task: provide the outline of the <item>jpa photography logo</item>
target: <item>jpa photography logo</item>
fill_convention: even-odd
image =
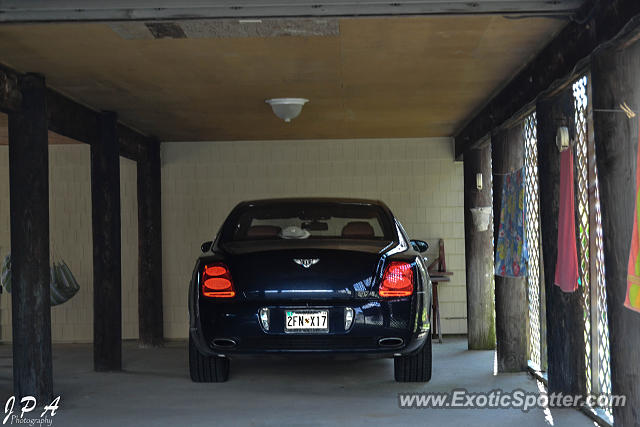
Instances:
[[[39,416],[35,413],[30,413],[35,410],[37,405],[37,399],[32,396],[26,396],[21,399],[19,403],[19,408],[15,409],[16,403],[16,396],[11,396],[6,402],[4,410],[5,415],[2,425],[41,426],[52,426],[54,417],[59,407],[60,401],[60,396],[56,397],[50,404],[45,406]]]

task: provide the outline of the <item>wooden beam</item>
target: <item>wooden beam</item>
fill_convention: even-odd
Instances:
[[[98,138],[97,132],[100,113],[74,101],[55,91],[47,90],[47,100],[49,124],[49,129],[59,134],[81,142],[89,144]],[[131,160],[137,160],[138,151],[147,143],[148,137],[121,123],[117,123],[117,130],[119,154]]]
[[[585,353],[583,313],[580,290],[570,293],[564,293],[554,284],[558,246],[558,230],[560,167],[560,155],[555,142],[557,126],[568,126],[573,138],[575,134],[573,97],[570,89],[565,89],[558,96],[538,102],[536,109],[540,191],[540,213],[546,311],[548,382],[549,392],[562,392],[568,394],[582,394],[585,389]]]
[[[540,95],[560,82],[569,82],[577,68],[599,46],[613,39],[622,43],[628,42],[631,34],[637,34],[640,27],[640,3],[636,0],[613,0],[601,2],[591,0],[586,3],[584,13],[586,17],[583,21],[575,20],[570,23],[519,73],[457,132],[455,139],[455,156],[459,159],[468,150],[480,142],[493,130],[509,120],[528,105],[533,104]]]
[[[93,242],[94,337],[94,370],[99,371],[121,370],[121,336],[122,332],[121,299],[121,214],[120,191],[120,164],[117,134],[117,115],[111,112],[103,112],[99,118],[98,140],[91,145],[91,179]]]
[[[161,214],[161,177],[160,144],[157,140],[150,140],[139,153],[137,165],[138,224],[139,259],[138,302],[139,324],[139,341],[144,346],[157,346],[163,343],[163,312]]]
[[[119,151],[120,155],[131,160],[137,161],[139,153],[147,150],[146,145],[154,140],[149,138],[125,125],[119,122],[117,131],[118,135]]]
[[[20,111],[22,99],[22,94],[19,87],[18,80],[18,76],[10,70],[0,66],[0,111],[7,113],[17,112]]]
[[[98,138],[98,133],[100,113],[73,100],[49,88],[47,92],[47,98],[49,129],[61,135],[81,142],[90,144]],[[117,130],[119,154],[128,159],[137,160],[138,151],[147,143],[148,137],[121,123],[117,123]]]
[[[12,293],[13,369],[14,394],[19,399],[24,396],[34,396],[40,402],[49,402],[53,396],[50,295],[49,244],[48,142],[44,77],[27,73],[18,80],[22,98],[21,111],[9,114],[9,155],[10,213]]]
[[[347,0],[334,0],[325,3],[314,0],[284,0],[277,2],[266,0],[230,0],[214,2],[202,0],[181,1],[177,0],[138,0],[134,6],[126,2],[119,1],[108,4],[95,0],[32,0],[27,4],[18,0],[4,0],[0,7],[0,22],[31,22],[147,20],[237,18],[274,17],[343,16],[431,15],[436,14],[502,14],[568,15],[582,4],[582,0],[565,0],[559,1],[537,0],[476,0],[472,2],[467,0],[423,0],[407,2],[392,3],[387,0],[370,0],[366,2]]]
[[[49,89],[46,94],[48,113],[49,130],[77,141],[89,144],[98,139],[99,117],[99,113],[53,90]]]
[[[464,160],[464,197],[466,285],[467,299],[468,348],[472,350],[486,350],[495,349],[496,345],[495,318],[494,312],[495,298],[493,278],[493,241],[490,229],[485,231],[478,231],[474,225],[471,208],[492,206],[491,183],[491,145],[488,141],[485,145],[469,151]],[[482,191],[476,188],[476,173],[482,173],[483,185]]]
[[[526,277],[509,278],[495,275],[495,305],[498,372],[513,372],[526,371],[528,367],[528,314]],[[524,141],[522,124],[508,129],[502,130],[492,137],[491,142],[493,177],[494,239],[497,243],[499,228],[503,185],[507,174],[523,167],[524,163]]]
[[[627,285],[627,268],[634,218],[633,212],[636,200],[635,178],[638,143],[638,117],[629,118],[619,110],[619,105],[624,101],[637,113],[640,106],[640,86],[637,80],[637,71],[640,67],[640,45],[636,43],[627,49],[620,51],[609,50],[601,52],[594,56],[591,69],[594,131],[603,232],[603,242],[609,329],[612,389],[613,394],[625,395],[627,399],[626,406],[613,408],[613,414],[616,425],[637,425],[640,402],[640,378],[638,372],[639,357],[635,349],[640,348],[640,314],[624,307]]]
[[[46,88],[47,119],[48,129],[58,134],[80,142],[90,144],[98,139],[98,125],[100,113],[50,88]],[[9,113],[19,111],[21,104],[21,94],[18,87],[18,81],[21,74],[4,66],[0,65],[0,112]],[[124,157],[135,161],[139,152],[149,140],[147,136],[122,123],[118,123],[119,153]]]

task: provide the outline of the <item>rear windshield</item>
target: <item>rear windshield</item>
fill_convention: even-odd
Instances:
[[[390,224],[384,210],[377,206],[370,205],[329,203],[307,203],[303,204],[293,203],[284,203],[271,205],[249,206],[236,215],[229,227],[225,227],[228,231],[225,241],[278,240],[331,239],[386,240],[393,240]]]

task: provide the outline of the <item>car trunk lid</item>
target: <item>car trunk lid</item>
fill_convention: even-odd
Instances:
[[[374,278],[386,246],[389,242],[376,242],[331,243],[324,242],[276,242],[248,247],[237,246],[228,248],[231,272],[238,291],[250,300],[289,301],[299,300],[310,301],[330,301],[369,297],[375,282]]]

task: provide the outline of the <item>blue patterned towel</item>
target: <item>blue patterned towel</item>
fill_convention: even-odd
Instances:
[[[495,275],[506,277],[527,277],[527,268],[528,254],[526,238],[525,218],[526,210],[523,174],[524,167],[505,177],[503,186],[499,230],[495,258]]]

